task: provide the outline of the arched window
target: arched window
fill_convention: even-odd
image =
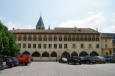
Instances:
[[[37,39],[35,35],[33,37],[33,41],[36,41]]]
[[[98,56],[98,53],[94,51],[90,53],[90,56]]]
[[[19,35],[18,40],[19,41],[23,40],[22,39],[21,35]]]
[[[28,41],[31,41],[32,39],[32,38],[29,34]]]
[[[59,41],[62,41],[62,36],[59,36]]]
[[[88,56],[88,53],[84,51],[83,51],[78,55],[83,57]]]
[[[51,34],[48,38],[49,41],[52,41],[52,37]]]
[[[39,41],[42,41],[42,37],[40,35],[38,38]]]
[[[29,54],[29,55],[31,54],[27,51],[26,51],[22,53],[25,54]]]
[[[64,36],[64,41],[67,41],[67,36]]]
[[[36,53],[35,51],[32,55],[32,57],[40,57],[40,53],[36,51]]]
[[[54,41],[57,41],[57,36],[54,36]]]
[[[71,41],[71,36],[69,36],[68,39],[68,41]]]
[[[48,52],[44,52],[42,55],[42,57],[49,57],[49,53]]]
[[[64,52],[62,55],[62,57],[68,57],[66,58],[70,57],[70,54],[68,52]]]
[[[47,41],[47,36],[44,36],[44,41]]]
[[[79,55],[75,52],[73,52],[72,51],[71,56],[77,56]]]
[[[24,35],[23,40],[24,41],[28,40],[27,39],[26,35]]]
[[[51,57],[57,57],[57,53],[56,52],[52,52],[51,55]]]

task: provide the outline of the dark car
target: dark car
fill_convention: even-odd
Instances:
[[[111,57],[111,61],[109,62],[114,63],[115,63],[115,56],[111,56],[110,59]]]
[[[72,57],[68,58],[68,64],[74,64],[74,65],[78,63],[79,64],[81,64],[81,58],[78,56],[70,56]]]
[[[95,64],[96,62],[94,58],[90,56],[85,56],[87,57],[81,57],[81,63],[86,64]]]
[[[68,59],[66,57],[62,57],[59,59],[59,63],[67,63],[68,61]]]
[[[4,61],[4,56],[0,56],[0,70],[2,70],[8,67],[5,60]]]
[[[17,58],[15,57],[11,57],[11,58],[13,62],[14,66],[18,66],[19,64],[19,62]]]
[[[10,58],[12,57],[6,57],[5,60],[8,67],[9,68],[13,67],[14,65],[14,63],[12,59]]]
[[[106,62],[111,62],[111,56],[102,56],[105,58]]]

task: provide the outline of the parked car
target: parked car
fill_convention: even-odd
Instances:
[[[68,58],[68,64],[74,64],[74,65],[78,63],[79,64],[81,64],[81,58],[78,56],[70,56],[72,57]]]
[[[5,60],[4,61],[4,56],[0,56],[0,70],[2,70],[8,67]]]
[[[18,66],[19,64],[19,62],[17,58],[15,57],[11,57],[11,58],[13,61],[14,66]]]
[[[59,59],[59,63],[67,63],[68,59],[66,57],[62,57]]]
[[[105,58],[106,62],[111,62],[111,56],[102,56]]]
[[[9,68],[13,67],[14,65],[14,63],[12,59],[10,58],[12,57],[6,57],[5,60],[8,67]]]
[[[115,63],[115,56],[111,56],[110,59],[111,57],[111,61],[109,62],[114,63]]]
[[[96,62],[97,63],[106,63],[106,61],[104,57],[102,56],[94,56],[93,58]]]
[[[87,57],[81,57],[81,63],[86,64],[95,64],[96,62],[94,58],[90,56],[85,56]]]
[[[19,63],[19,64],[23,64],[28,65],[30,62],[31,64],[31,59],[29,54],[19,54],[14,56],[18,59]]]

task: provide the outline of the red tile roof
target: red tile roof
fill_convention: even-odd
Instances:
[[[99,32],[93,29],[89,28],[56,28],[52,30],[41,30],[37,29],[39,30],[33,29],[18,29],[10,30],[14,33],[20,33],[18,34],[25,33],[55,33],[53,34],[57,33],[61,34],[62,33],[71,33],[69,34],[73,33],[71,34],[82,33],[89,33],[87,34],[94,33],[99,34]]]

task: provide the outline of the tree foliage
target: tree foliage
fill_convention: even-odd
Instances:
[[[18,54],[20,50],[19,46],[16,44],[16,41],[12,32],[8,31],[8,28],[5,26],[0,22],[0,55],[4,55],[11,56],[11,55]]]

